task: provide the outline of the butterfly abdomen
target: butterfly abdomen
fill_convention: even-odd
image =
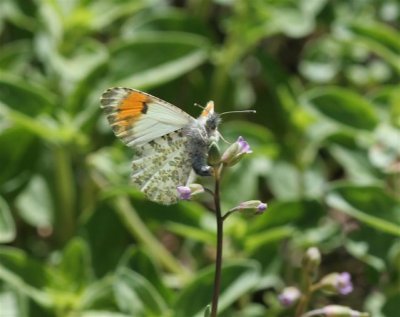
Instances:
[[[188,147],[188,151],[192,164],[193,169],[198,175],[203,176],[211,176],[211,167],[207,164],[209,141],[209,137],[203,125],[202,125],[195,121],[188,126],[185,130],[187,135],[188,141],[187,145]]]

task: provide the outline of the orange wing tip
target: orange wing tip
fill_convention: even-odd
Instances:
[[[101,104],[109,120],[113,127],[114,131],[122,132],[122,131],[130,128],[141,116],[147,112],[148,108],[147,103],[151,99],[145,94],[128,88],[116,87],[105,90],[101,99]]]
[[[113,101],[124,98],[132,92],[132,90],[128,88],[118,87],[112,87],[114,88],[109,88],[105,91],[103,93],[100,99],[103,105],[104,101],[105,102]]]
[[[148,96],[144,94],[134,91],[128,95],[119,103],[118,108],[117,120],[123,120],[127,119],[128,121],[132,120],[136,120],[143,114],[147,113],[147,104],[146,104],[149,100]]]
[[[206,117],[210,114],[214,113],[214,103],[213,101],[209,101],[204,109],[201,114],[202,117]]]

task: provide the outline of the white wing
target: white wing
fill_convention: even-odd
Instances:
[[[158,98],[137,90],[126,88],[117,87],[108,89],[104,92],[101,98],[101,106],[105,111],[108,120],[116,136],[123,140],[123,142],[129,146],[136,147],[141,146],[151,141],[169,133],[183,128],[195,119],[177,107]]]
[[[181,129],[162,136],[148,143],[136,148],[137,152],[132,164],[133,171],[132,176],[132,181],[146,196],[150,200],[167,205],[175,203],[178,201],[177,185],[187,185],[188,180],[191,170],[191,162],[187,146],[187,139]]]

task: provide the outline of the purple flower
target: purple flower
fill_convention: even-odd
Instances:
[[[252,153],[252,152],[249,145],[245,140],[244,138],[240,136],[235,143],[231,144],[228,148],[223,154],[221,158],[221,162],[225,164],[227,166],[232,166],[239,162],[240,160],[245,154]]]
[[[319,284],[320,284],[320,288],[324,291],[331,293],[337,294],[346,295],[352,292],[353,288],[353,286],[351,280],[351,275],[347,272],[343,272],[341,273],[333,273],[329,274],[322,278]]]
[[[343,295],[346,295],[352,292],[353,290],[353,286],[351,280],[351,275],[347,272],[342,272],[342,273],[338,275],[336,289],[337,287],[338,292]]]
[[[278,297],[280,302],[282,306],[286,307],[290,307],[291,306],[300,298],[301,294],[299,290],[295,287],[287,287],[285,288],[284,288],[280,295]]]
[[[241,153],[252,153],[250,146],[246,140],[241,136],[238,137],[237,143],[239,144],[240,152]]]
[[[267,208],[267,204],[266,203],[262,203],[262,202],[258,205],[257,210],[257,212],[255,213],[259,214],[263,213]]]
[[[179,194],[179,199],[184,200],[189,200],[191,197],[192,192],[190,188],[191,187],[185,186],[179,186],[178,185],[177,190]]]
[[[179,199],[184,200],[189,200],[194,196],[204,192],[204,188],[202,185],[194,183],[191,184],[187,186],[178,186],[177,189],[179,195]]]

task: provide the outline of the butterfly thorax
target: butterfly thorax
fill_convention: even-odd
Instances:
[[[187,126],[185,130],[188,140],[188,150],[192,163],[193,170],[200,176],[211,176],[211,167],[207,163],[209,145],[213,142],[217,142],[219,138],[218,125],[220,121],[220,118],[218,114],[210,111],[206,116],[202,115]]]

